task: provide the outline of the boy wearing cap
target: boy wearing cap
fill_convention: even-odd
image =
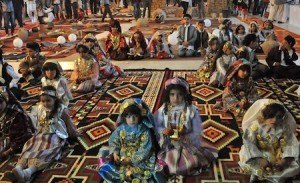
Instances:
[[[183,23],[184,24],[180,26],[178,30],[178,38],[177,36],[179,47],[179,54],[178,52],[179,57],[189,57],[194,56],[194,48],[195,42],[197,39],[197,29],[193,26],[190,23],[191,17],[192,19],[191,15],[187,14],[185,14],[182,21]]]
[[[295,51],[294,46],[296,42],[294,38],[292,36],[288,35],[289,36],[286,36],[282,42],[281,46],[274,47],[268,54],[266,60],[269,66],[273,72],[273,76],[276,78],[280,78],[299,79],[300,77],[300,66],[297,66],[294,62],[298,60],[298,57]]]
[[[25,64],[19,64],[23,66],[26,65],[30,66],[27,69],[29,70],[25,70],[24,73],[26,73],[30,72],[33,76],[35,78],[40,80],[43,74],[42,70],[42,66],[46,60],[44,56],[40,55],[41,50],[39,44],[36,42],[31,42],[26,45],[28,55],[23,62],[25,62]],[[19,70],[20,71],[27,67],[20,67]]]

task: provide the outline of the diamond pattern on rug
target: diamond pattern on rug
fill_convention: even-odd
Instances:
[[[203,136],[202,134],[203,139],[207,141],[208,144],[212,146],[218,148],[216,149],[220,150],[229,144],[235,139],[239,137],[239,134],[235,131],[211,119],[208,119],[202,123],[203,129]]]
[[[115,99],[119,101],[123,100],[127,98],[134,97],[135,95],[139,95],[139,94],[143,93],[143,90],[142,90],[135,86],[131,84],[126,84],[128,85],[121,86],[107,91],[107,93],[114,97]]]
[[[194,176],[189,176],[185,178],[184,182],[188,183],[193,182],[214,183],[218,183],[220,182],[218,176],[217,171],[218,173],[216,164],[214,164],[206,170],[201,173],[200,175]]]
[[[116,104],[114,103],[110,103],[110,101],[108,100],[102,100],[98,101],[98,102],[87,116],[87,117],[94,118],[98,118],[100,115],[105,114],[107,115],[111,113],[113,110]]]
[[[216,88],[214,88],[210,86],[203,84],[199,86],[197,86],[191,89],[193,96],[204,101],[209,101],[217,97],[223,93],[220,89]]]
[[[288,94],[293,96],[298,97],[297,92],[296,94],[296,90],[300,87],[299,86],[298,84],[293,84],[293,85],[287,88],[284,92]]]
[[[89,125],[79,128],[77,129],[80,130],[82,133],[82,135],[78,137],[78,139],[81,145],[87,150],[98,146],[108,141],[111,133],[115,128],[115,122],[114,122],[109,118],[105,118],[105,119],[98,121],[95,122]]]
[[[222,178],[221,182],[232,182],[247,183],[249,182],[250,176],[243,173],[240,169],[238,164],[239,158],[239,154],[237,153],[232,153],[230,152],[229,154],[230,158],[228,159],[221,159],[217,160],[219,161],[221,177]]]
[[[71,178],[77,179],[81,179],[84,181],[82,182],[93,183],[99,183],[100,177],[98,173],[98,158],[94,156],[84,156],[80,163],[76,168],[76,169],[72,175]]]

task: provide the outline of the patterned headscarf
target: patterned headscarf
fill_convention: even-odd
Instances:
[[[165,90],[169,85],[173,84],[176,85],[180,85],[182,86],[186,89],[187,93],[191,93],[189,91],[189,85],[186,80],[176,77],[169,79],[165,82]]]
[[[222,49],[223,52],[225,53],[228,49],[232,49],[232,45],[230,41],[227,41],[224,45]]]
[[[154,120],[153,116],[146,103],[142,100],[138,98],[130,98],[123,101],[120,107],[120,113],[117,120],[117,123],[120,124],[126,121],[121,121],[123,120],[122,115],[125,109],[132,105],[136,106],[140,109],[141,113],[140,115],[142,119],[142,122],[149,128],[153,128]]]
[[[240,67],[244,65],[249,65],[250,68],[250,64],[248,60],[247,62],[247,60],[242,58],[243,59],[240,59],[233,63],[232,66],[229,67],[227,72],[226,75],[226,79],[227,81],[231,80],[233,76],[237,73]]]

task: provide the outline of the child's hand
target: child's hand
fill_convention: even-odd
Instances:
[[[113,155],[114,161],[114,162],[118,164],[120,161],[120,156],[114,153]]]
[[[286,167],[287,167],[291,164],[292,160],[292,158],[284,158],[275,164],[275,168],[279,171],[281,171]]]
[[[175,133],[174,132],[172,128],[166,128],[165,129],[164,128],[162,132],[164,135],[171,136]]]

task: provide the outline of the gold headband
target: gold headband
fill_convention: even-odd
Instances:
[[[42,95],[48,95],[54,97],[56,97],[56,91],[50,90],[44,90],[46,91],[41,91],[40,93],[40,97]]]
[[[232,47],[231,42],[229,41],[227,41],[224,45],[222,49],[224,53],[229,49]]]

